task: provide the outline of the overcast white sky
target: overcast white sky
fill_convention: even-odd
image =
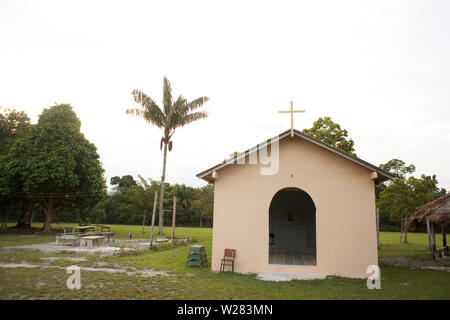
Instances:
[[[189,100],[205,95],[211,99],[205,106],[209,113],[209,118],[180,129],[174,135],[174,148],[168,157],[167,182],[197,186],[205,184],[194,175],[221,161],[234,151],[242,151],[289,128],[289,115],[278,115],[277,110],[287,110],[292,99],[295,108],[305,109],[307,113],[295,115],[295,129],[309,128],[318,117],[329,116],[347,130],[355,142],[356,154],[376,166],[395,157],[416,165],[416,174],[436,174],[441,186],[450,188],[450,1],[235,1],[17,1],[0,0],[0,106],[26,110],[34,123],[43,108],[59,103],[71,103],[82,122],[82,131],[98,148],[107,178],[129,174],[160,179],[162,159],[159,143],[162,133],[141,119],[125,115],[126,108],[135,106],[130,91],[140,89],[161,103],[163,75],[169,77],[175,97],[182,93]]]

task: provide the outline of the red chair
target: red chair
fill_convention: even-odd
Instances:
[[[234,264],[236,253],[236,249],[225,249],[224,252],[224,256],[221,261],[221,265],[220,272],[224,272],[225,266],[230,266],[232,267],[232,271],[234,274]]]

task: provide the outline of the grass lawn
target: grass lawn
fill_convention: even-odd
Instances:
[[[330,277],[325,280],[279,282],[268,282],[257,280],[255,275],[246,275],[226,273],[215,273],[206,268],[187,267],[184,265],[189,245],[132,255],[117,256],[105,256],[85,255],[86,261],[78,262],[58,260],[51,263],[52,267],[40,268],[0,268],[0,299],[235,299],[450,299],[450,273],[436,270],[412,270],[408,268],[381,265],[381,290],[367,290],[365,280]],[[380,257],[408,256],[418,259],[429,259],[426,234],[409,234],[409,244],[399,244],[399,233],[391,232],[381,232],[381,242]],[[90,267],[101,264],[102,268],[153,269],[166,271],[170,276],[141,277],[134,275],[93,271],[81,271],[81,290],[69,290],[66,286],[67,273],[64,268],[75,263],[80,266]],[[0,251],[0,264],[17,263],[42,264],[42,258],[51,257],[78,257],[74,254],[48,254],[26,251]],[[187,236],[198,244],[203,244],[210,259],[211,249],[212,228],[190,228],[178,227],[176,234],[177,238]],[[54,236],[9,234],[0,234],[0,247],[54,241]],[[126,238],[131,231],[134,238],[149,238],[149,228],[144,235],[141,226],[112,225],[112,230],[116,232],[118,238]],[[54,224],[54,228],[70,226],[70,224]],[[168,236],[171,228],[165,228],[165,232]],[[32,227],[41,226],[37,224]]]

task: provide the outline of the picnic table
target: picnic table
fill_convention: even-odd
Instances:
[[[80,238],[80,247],[93,248],[91,247],[99,246],[104,243],[105,237],[103,236],[86,236]]]
[[[77,229],[81,232],[86,232],[91,229],[92,229],[92,232],[95,232],[95,226],[81,226],[79,227],[75,227],[75,229]]]
[[[86,226],[76,227],[64,228],[64,232],[56,235],[56,245],[59,245],[61,241],[64,247],[66,241],[71,242],[72,246],[81,245],[81,238],[83,237],[96,236],[103,237],[103,239],[107,238],[109,243],[112,237],[112,242],[115,242],[115,237],[116,233],[110,231],[111,227],[99,225],[94,226]],[[102,231],[95,231],[95,227],[99,227]],[[104,229],[109,231],[103,231]],[[86,231],[93,230],[90,232]]]

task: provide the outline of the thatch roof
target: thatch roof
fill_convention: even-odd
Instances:
[[[450,193],[448,193],[440,198],[436,200],[430,202],[418,208],[414,214],[410,217],[407,224],[407,228],[415,228],[422,223],[426,222],[426,218],[429,218],[430,222],[444,226],[449,225],[450,223]]]

